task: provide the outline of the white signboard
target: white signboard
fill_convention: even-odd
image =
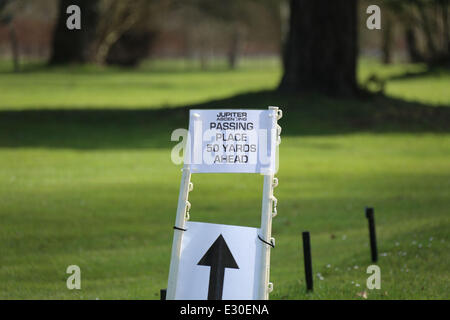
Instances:
[[[234,110],[190,110],[189,133],[185,158],[185,165],[189,167],[192,173],[254,173],[271,174],[275,173],[276,164],[277,110]]]
[[[258,238],[259,229],[247,227],[233,226],[194,222],[187,222],[185,226],[187,230],[183,232],[183,240],[182,240],[175,299],[198,300],[225,300],[240,299],[245,300],[258,299],[258,291],[259,267],[262,242]]]

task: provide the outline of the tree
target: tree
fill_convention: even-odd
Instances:
[[[95,61],[100,64],[117,64],[125,66],[134,66],[147,56],[152,42],[155,38],[171,0],[135,0],[131,1],[117,0],[103,0],[101,3],[101,10],[102,14],[98,28],[95,55]]]
[[[425,55],[427,63],[431,65],[438,64],[449,64],[450,60],[450,44],[448,19],[449,15],[449,0],[412,0],[409,2],[412,7],[413,13],[417,12],[418,17],[417,24],[422,34],[424,35],[426,44]]]
[[[230,69],[235,69],[238,65],[239,58],[246,46],[250,36],[255,37],[255,29],[259,32],[267,31],[269,29],[274,34],[278,31],[281,24],[279,8],[281,0],[173,0],[175,11],[174,20],[180,22],[184,27],[186,46],[186,55],[190,56],[194,51],[200,59],[200,64],[204,70],[207,66],[208,57],[213,56],[215,52],[224,53]],[[273,34],[268,36],[273,40]],[[262,37],[267,36],[267,34],[259,36]]]
[[[382,40],[383,63],[388,64],[392,63],[392,52],[394,41],[394,25],[393,20],[389,11],[385,9],[383,17]]]
[[[12,56],[13,60],[14,72],[18,72],[20,67],[19,56],[19,46],[15,28],[14,23],[14,16],[16,12],[20,10],[20,3],[9,0],[0,0],[0,25],[7,25],[9,30],[9,39],[11,47]]]
[[[201,68],[206,70],[207,64],[207,56],[211,49],[211,45],[212,39],[220,35],[222,42],[227,45],[226,55],[230,70],[236,68],[241,46],[243,32],[245,28],[243,21],[247,21],[248,4],[253,1],[231,0],[224,1],[218,0],[180,0],[173,3],[177,7],[183,12],[179,16],[188,29],[193,29],[186,32],[193,35],[190,40],[190,45],[198,47]]]
[[[101,64],[107,63],[134,66],[143,58],[147,56],[151,42],[154,38],[157,26],[163,18],[163,12],[169,0],[135,0],[131,1],[117,0],[59,0],[59,10],[57,23],[55,29],[50,64],[84,63],[89,62]],[[69,30],[65,24],[69,16],[66,12],[67,8],[73,4],[78,5],[81,10],[81,30]]]
[[[307,0],[290,0],[290,20],[289,31],[283,54],[284,75],[278,89],[292,91],[316,91],[328,94],[339,95],[353,95],[357,90],[356,74],[357,54],[357,0],[336,1],[318,0],[313,1]]]
[[[59,5],[57,23],[54,30],[52,46],[52,53],[49,64],[53,65],[73,63],[84,63],[92,61],[94,57],[93,47],[96,36],[96,32],[99,19],[99,0],[59,0]],[[81,10],[81,30],[69,30],[66,25],[66,21],[69,16],[66,11],[70,5],[78,5]]]
[[[406,1],[390,0],[386,0],[385,5],[392,10],[396,20],[402,24],[405,36],[406,46],[411,62],[425,62],[430,65],[439,64],[449,64],[450,60],[450,37],[449,14],[450,13],[449,0],[412,0]]]

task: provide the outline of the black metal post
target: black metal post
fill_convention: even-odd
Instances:
[[[164,289],[161,289],[160,292],[160,300],[166,300],[166,291],[168,290]]]
[[[377,248],[376,237],[375,225],[374,214],[374,209],[372,208],[366,208],[366,218],[368,219],[370,240],[371,254],[372,262],[377,262],[378,258]]]
[[[303,241],[304,264],[305,270],[305,277],[306,281],[307,291],[312,291],[313,289],[313,285],[312,264],[311,255],[310,236],[310,232],[306,231],[302,233]]]

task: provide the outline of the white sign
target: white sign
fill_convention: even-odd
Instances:
[[[259,229],[246,227],[194,222],[187,222],[185,226],[187,230],[183,232],[183,240],[182,240],[175,299],[198,300],[225,300],[240,299],[245,300],[258,299],[259,280],[259,267],[262,242],[258,238]]]
[[[251,173],[274,174],[276,169],[276,164],[277,114],[277,110],[245,110],[232,109],[228,110],[190,110],[189,134],[185,159],[185,165],[189,167],[192,173]]]

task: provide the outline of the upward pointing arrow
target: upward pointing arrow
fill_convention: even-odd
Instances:
[[[225,240],[221,233],[216,240],[211,246],[198,263],[198,265],[206,266],[210,266],[210,275],[208,293],[208,300],[222,300],[224,278],[225,268],[239,269],[239,268],[230,250],[227,245]]]

